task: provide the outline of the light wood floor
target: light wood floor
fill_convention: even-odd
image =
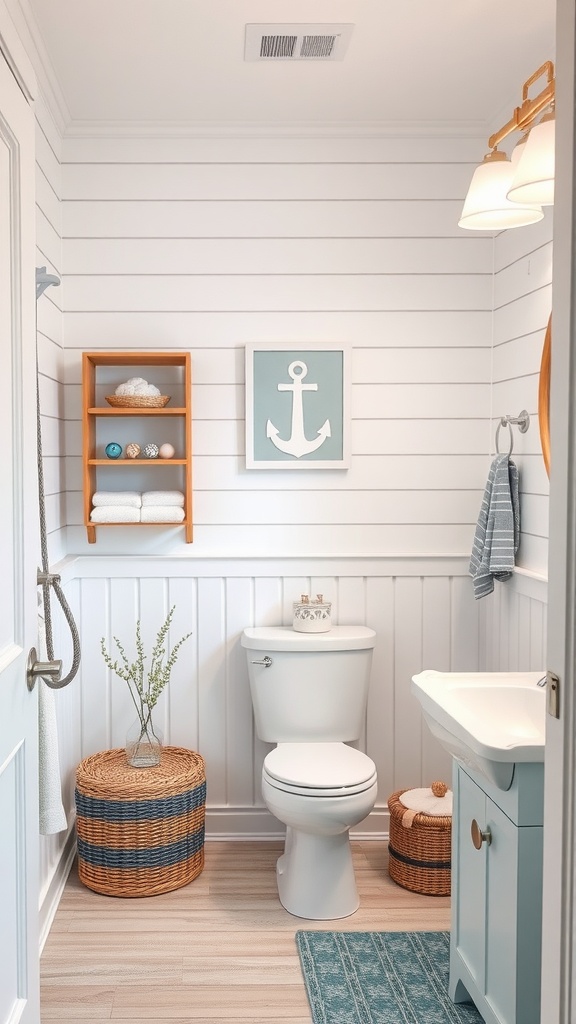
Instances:
[[[362,906],[353,917],[331,922],[309,922],[289,915],[278,902],[274,866],[282,845],[269,842],[206,842],[206,864],[200,876],[186,887],[164,895],[140,899],[126,899],[96,895],[78,882],[75,868],[68,881],[41,959],[42,1019],[84,1024],[89,1021],[120,1020],[127,1024],[184,1022],[280,1022],[284,1024],[311,1024],[294,938],[297,929],[389,931],[449,929],[449,899],[416,895],[397,886],[388,876],[385,844],[379,841],[353,842],[353,855]]]

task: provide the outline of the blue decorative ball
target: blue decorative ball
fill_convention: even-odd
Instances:
[[[122,452],[122,446],[115,442],[111,442],[106,446],[105,451],[106,456],[111,459],[117,459],[121,456]]]

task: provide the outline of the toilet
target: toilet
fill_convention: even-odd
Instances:
[[[294,916],[317,920],[331,920],[346,917],[356,912],[359,903],[348,832],[372,811],[377,797],[377,777],[375,764],[366,754],[347,744],[359,739],[364,723],[375,631],[364,626],[336,626],[324,633],[299,633],[288,627],[260,627],[244,629],[240,641],[246,652],[257,736],[276,745],[265,757],[262,775],[262,793],[266,806],[286,827],[285,848],[277,863],[277,881],[280,903]]]

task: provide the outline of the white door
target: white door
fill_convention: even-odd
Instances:
[[[37,689],[29,693],[26,682],[26,658],[36,639],[37,488],[36,484],[35,401],[34,170],[34,113],[4,56],[0,53],[0,549],[0,1024],[38,1024],[39,1016],[37,729]]]

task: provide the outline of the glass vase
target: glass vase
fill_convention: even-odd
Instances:
[[[126,738],[126,759],[131,766],[139,768],[154,766],[160,764],[163,736],[162,732],[149,720],[144,724],[139,718],[133,724],[128,731]]]

